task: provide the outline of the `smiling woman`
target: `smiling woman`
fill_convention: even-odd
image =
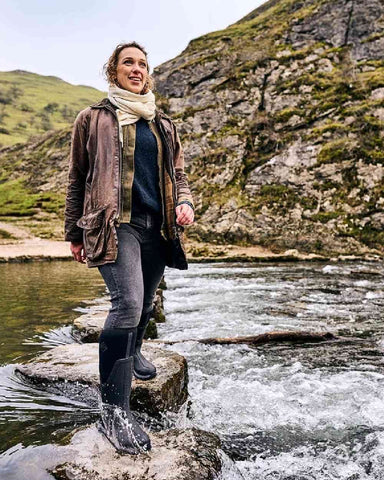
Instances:
[[[194,222],[194,205],[184,169],[184,157],[176,127],[170,118],[156,108],[153,81],[150,75],[146,51],[136,41],[116,46],[104,69],[109,85],[109,97],[79,113],[73,131],[65,215],[65,239],[71,242],[71,250],[75,260],[98,268],[110,292],[112,305],[100,337],[100,381],[102,404],[102,431],[120,452],[134,454],[149,450],[151,446],[149,435],[143,431],[130,410],[129,401],[132,377],[148,381],[157,374],[155,366],[146,359],[141,352],[144,333],[152,312],[155,293],[164,272],[165,265],[186,270],[187,264],[183,239],[184,226]]]
[[[108,80],[111,85],[116,85],[121,88],[139,94],[144,94],[153,89],[154,83],[149,71],[149,67],[147,59],[147,55],[143,48],[135,42],[132,42],[118,46],[113,53],[104,68]]]
[[[123,51],[118,62],[117,70],[117,82],[120,87],[135,93],[140,93],[144,90],[144,86],[147,85],[147,81],[148,73],[146,60],[144,55],[142,52],[135,48],[130,47],[123,50]]]

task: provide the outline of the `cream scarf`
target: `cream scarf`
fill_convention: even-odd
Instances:
[[[145,95],[137,94],[121,88],[115,85],[109,85],[108,97],[112,104],[118,107],[116,111],[119,124],[120,139],[122,142],[122,126],[132,124],[139,120],[141,117],[149,121],[154,120],[156,108],[155,100],[155,96],[150,89]]]

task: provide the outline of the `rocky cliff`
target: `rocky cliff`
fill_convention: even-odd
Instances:
[[[159,103],[177,122],[185,150],[186,166],[196,203],[196,223],[188,228],[188,238],[219,244],[262,245],[277,251],[295,248],[301,251],[328,254],[365,252],[369,249],[384,252],[384,166],[384,58],[384,2],[380,0],[270,0],[238,22],[221,31],[214,32],[193,40],[179,56],[159,66],[155,72]],[[24,212],[62,212],[68,156],[69,130],[64,130],[23,148],[19,146],[4,150],[0,157],[2,168],[0,199],[7,198],[0,214],[9,215],[20,207],[19,196],[10,195],[16,189],[32,189],[34,197],[28,194],[29,206]],[[41,165],[48,175],[36,177]],[[52,160],[57,172],[55,176],[52,171]]]
[[[384,138],[383,133],[384,107],[384,2],[377,0],[278,0],[271,0],[228,28],[193,40],[179,56],[155,69],[157,89],[162,95],[162,105],[177,122],[183,139],[190,181],[196,200],[197,223],[188,229],[189,236],[210,242],[266,245],[275,249],[296,248],[303,251],[335,253],[361,253],[372,247],[383,251],[384,200],[383,183]]]

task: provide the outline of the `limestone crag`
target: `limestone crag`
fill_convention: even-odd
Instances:
[[[293,19],[286,38],[294,48],[303,48],[310,42],[327,42],[335,47],[351,46],[351,54],[355,60],[377,59],[381,60],[384,46],[384,26],[382,17],[383,11],[383,3],[379,0],[374,0],[366,2],[355,0],[340,0],[332,2],[324,2],[307,20]]]
[[[202,241],[259,244],[272,247],[277,251],[289,248],[326,254],[362,254],[376,249],[382,253],[384,238],[382,231],[384,198],[383,183],[384,139],[383,134],[384,106],[384,5],[382,1],[328,0],[271,0],[226,29],[193,40],[179,56],[159,66],[155,71],[156,87],[162,95],[162,105],[177,122],[183,139],[190,181],[196,202],[196,223],[188,229],[189,237]]]

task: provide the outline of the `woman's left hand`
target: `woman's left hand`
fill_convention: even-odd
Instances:
[[[177,224],[182,225],[189,225],[193,223],[194,219],[194,212],[192,208],[187,204],[186,203],[180,205],[176,207],[176,216],[177,216],[176,220]]]

